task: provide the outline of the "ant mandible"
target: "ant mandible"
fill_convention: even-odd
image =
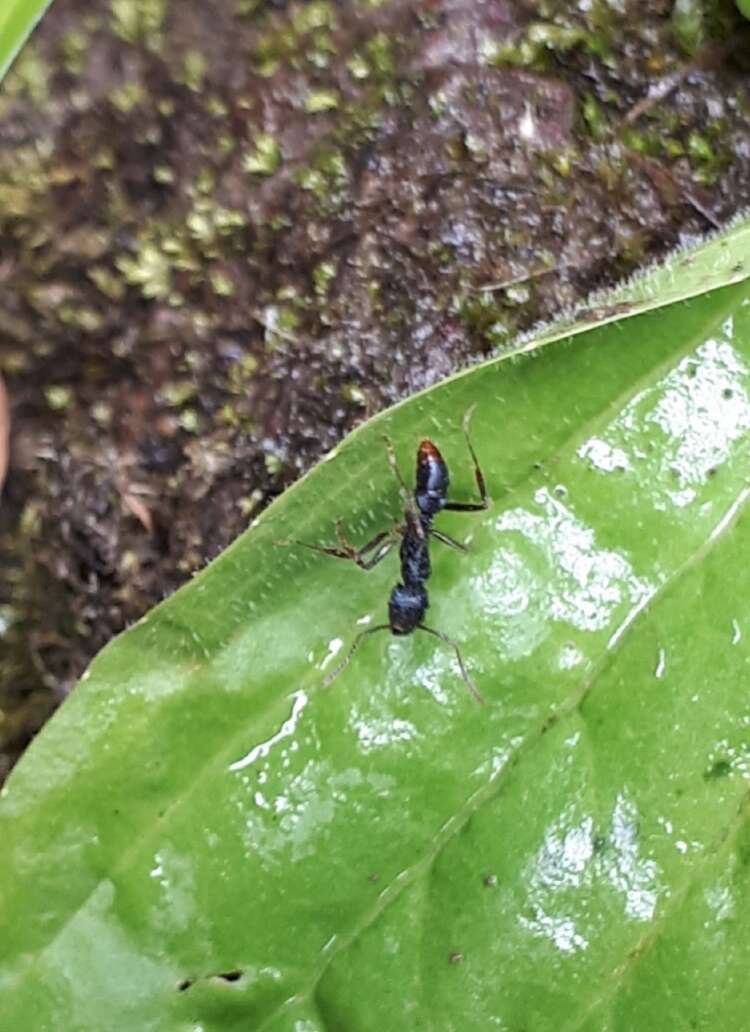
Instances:
[[[429,546],[430,536],[462,552],[468,551],[464,545],[433,527],[433,519],[440,511],[474,512],[488,509],[490,504],[483,475],[469,436],[469,424],[475,405],[465,412],[462,428],[473,463],[476,482],[481,502],[452,502],[447,500],[449,477],[447,465],[435,444],[429,440],[423,440],[417,449],[416,486],[414,493],[408,490],[399,471],[392,442],[385,438],[389,463],[401,487],[406,500],[404,522],[379,533],[358,550],[345,539],[340,520],[335,525],[339,547],[319,546],[300,541],[282,542],[278,544],[298,544],[327,555],[355,562],[361,569],[370,570],[386,557],[400,537],[401,582],[392,589],[388,606],[389,621],[364,630],[356,637],[343,661],[324,679],[324,686],[329,685],[348,665],[362,640],[367,636],[388,629],[395,635],[407,635],[416,630],[422,630],[440,639],[454,649],[463,679],[477,703],[483,704],[484,700],[467,671],[457,642],[438,630],[428,627],[422,622],[429,603],[425,584],[431,573]]]

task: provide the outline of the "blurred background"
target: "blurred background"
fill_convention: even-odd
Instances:
[[[291,3],[280,0],[56,0],[0,89],[0,364],[9,404],[0,399],[0,469],[9,461],[0,510],[0,780],[100,647],[224,548],[258,512],[360,421],[398,399],[509,345],[514,336],[722,224],[750,203],[750,26],[730,0],[321,0]],[[2,427],[13,419],[9,453]]]

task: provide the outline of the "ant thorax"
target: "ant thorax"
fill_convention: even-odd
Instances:
[[[401,576],[405,585],[419,585],[428,579],[431,574],[431,566],[427,535],[430,527],[424,525],[426,520],[420,519],[416,529],[407,529],[403,535],[400,548]]]

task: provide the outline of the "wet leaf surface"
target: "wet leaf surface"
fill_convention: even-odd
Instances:
[[[9,1028],[262,1030],[511,1029],[623,1032],[636,1028],[741,1028],[747,1010],[750,712],[745,685],[750,662],[750,478],[750,286],[748,279],[466,372],[369,422],[261,516],[252,528],[185,588],[108,647],[11,776],[0,805],[0,884],[14,887],[1,901],[0,984],[0,1026]],[[357,543],[399,518],[400,500],[381,437],[390,433],[405,472],[421,437],[434,439],[450,464],[455,498],[471,498],[475,488],[459,424],[474,402],[473,434],[494,503],[483,515],[442,514],[438,526],[469,544],[467,556],[434,545],[429,622],[457,639],[487,706],[477,707],[461,681],[451,651],[427,636],[367,638],[348,669],[326,690],[322,678],[359,630],[382,620],[398,566],[393,556],[370,572],[277,541],[288,537],[333,544],[336,518]]]
[[[0,367],[13,402],[14,446],[0,514],[0,780],[101,647],[214,558],[277,495],[367,417],[512,342],[515,337],[728,220],[750,203],[750,108],[747,95],[750,25],[725,0],[719,20],[705,19],[706,48],[689,57],[676,40],[672,0],[563,3],[540,0],[396,0],[374,3],[214,1],[210,4],[134,0],[56,0],[2,84],[0,95]]]

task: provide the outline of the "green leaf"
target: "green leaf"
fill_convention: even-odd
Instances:
[[[750,0],[737,0],[737,6],[739,10],[746,18],[750,18]]]
[[[2,0],[0,7],[0,80],[4,76],[19,50],[50,4],[51,0]]]
[[[713,268],[714,258],[746,237],[747,225],[693,253],[688,269],[713,289],[467,371],[367,423],[257,520],[255,525],[194,581],[107,648],[10,777],[0,807],[0,1029],[308,1032],[407,1029],[596,1032],[743,1028],[750,1001],[750,706],[747,683],[750,666],[750,281]],[[450,649],[427,635],[369,637],[330,688],[321,679],[360,629],[382,621],[398,568],[393,555],[370,572],[278,540],[335,543],[334,520],[358,543],[398,519],[402,504],[381,437],[392,435],[402,470],[412,472],[416,442],[427,435],[439,445],[452,469],[452,497],[470,500],[476,489],[459,425],[473,403],[472,434],[494,503],[486,514],[442,513],[439,528],[469,543],[465,556],[434,542],[429,623],[455,638],[487,704],[480,708],[467,692]]]

